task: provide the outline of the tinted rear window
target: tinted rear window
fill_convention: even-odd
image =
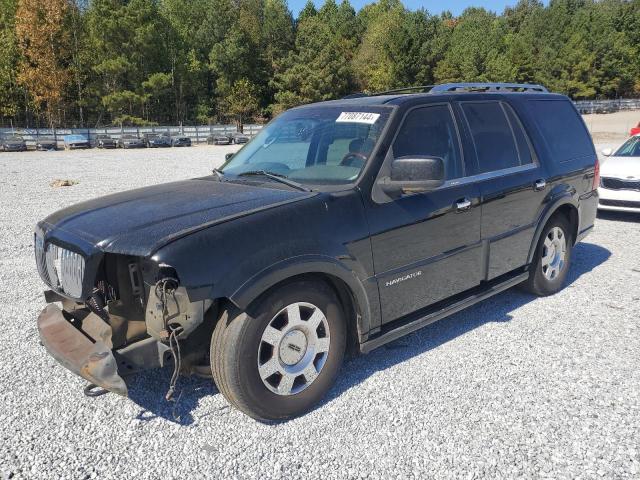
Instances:
[[[569,101],[561,100],[530,100],[529,104],[539,129],[543,135],[554,160],[560,162],[568,161],[585,156],[593,156],[594,152],[592,141],[581,119]]]
[[[474,141],[479,165],[479,173],[491,172],[520,166],[520,161],[512,129],[499,102],[466,102],[461,105],[466,118]]]

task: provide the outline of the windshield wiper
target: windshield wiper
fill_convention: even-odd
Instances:
[[[285,175],[280,174],[263,170],[255,170],[253,171],[248,171],[237,174],[238,177],[245,176],[264,176],[280,183],[282,183],[302,191],[309,192],[313,191],[311,189],[301,184],[288,179]]]
[[[224,172],[221,170],[217,168],[213,168],[213,172],[217,177],[219,181],[223,181],[222,180],[224,176]]]

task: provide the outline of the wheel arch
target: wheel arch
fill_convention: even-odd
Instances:
[[[297,259],[285,261],[264,270],[250,279],[228,297],[229,301],[245,312],[257,300],[269,291],[282,285],[300,279],[317,279],[326,283],[334,290],[344,310],[347,321],[347,325],[350,344],[364,341],[370,329],[372,314],[372,302],[365,285],[355,273],[334,259],[314,256],[302,259]]]
[[[574,245],[577,239],[579,224],[579,212],[575,200],[568,194],[556,199],[545,209],[538,222],[531,246],[530,247],[527,263],[532,263],[540,237],[545,227],[551,218],[559,214],[564,216],[570,223],[572,230],[572,238]]]

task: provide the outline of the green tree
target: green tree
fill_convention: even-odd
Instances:
[[[285,70],[274,78],[274,84],[276,88],[275,101],[271,108],[274,114],[295,105],[336,98],[350,92],[353,84],[352,73],[350,62],[350,54],[345,45],[334,33],[328,24],[317,15],[305,18],[298,26],[295,49],[288,57]]]
[[[235,82],[221,101],[223,107],[226,114],[235,120],[237,130],[243,133],[244,122],[256,114],[259,108],[259,101],[256,86],[247,79],[241,78]]]
[[[394,43],[398,39],[393,33],[403,29],[404,18],[406,14],[404,7],[397,4],[385,11],[378,12],[370,17],[362,42],[353,62],[357,80],[360,88],[365,91],[381,91],[396,86],[397,71],[398,65],[395,56],[399,51]]]
[[[457,81],[486,81],[491,80],[490,73],[487,68],[492,50],[496,48],[496,43],[500,38],[498,30],[500,26],[495,15],[481,8],[467,8],[456,21],[452,32],[448,49],[444,57],[437,67],[435,73],[435,79],[440,82]]]
[[[300,12],[297,19],[297,24],[301,23],[306,20],[317,15],[317,10],[312,0],[307,0],[306,4]]]
[[[285,0],[265,0],[264,13],[264,21],[262,29],[263,40],[265,47],[265,54],[267,62],[273,72],[277,71],[286,57],[293,47],[295,38],[293,18],[288,8]]]
[[[17,7],[17,0],[0,0],[0,119],[5,118],[15,118],[18,114],[22,99],[24,94],[17,82],[17,71],[19,59],[17,41],[15,33],[15,18]]]
[[[86,13],[87,47],[92,53],[89,67],[95,74],[96,81],[91,86],[93,96],[100,101],[94,108],[105,108],[114,122],[122,107],[118,93],[129,99],[132,93],[144,99],[143,83],[152,74],[158,72],[170,73],[172,77],[172,94],[165,99],[163,112],[156,110],[156,115],[164,121],[179,121],[184,114],[180,107],[180,85],[177,79],[179,53],[175,47],[174,37],[175,33],[170,24],[160,14],[157,3],[153,0],[93,0]],[[138,117],[142,121],[148,120],[144,100],[127,103],[132,108],[126,113],[131,117]]]

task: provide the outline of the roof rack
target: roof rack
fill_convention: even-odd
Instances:
[[[499,92],[500,91],[526,92],[549,93],[545,86],[535,84],[505,83],[446,83],[448,84],[437,85],[430,89],[429,93],[439,93],[465,91],[471,92],[476,91],[482,92],[491,91]]]
[[[447,83],[438,85],[426,85],[406,87],[377,92],[369,94],[360,92],[345,96],[344,99],[347,99],[403,93],[436,93],[459,92],[501,92],[505,91],[518,92],[541,93],[548,93],[547,88],[541,85],[536,84],[504,83]]]
[[[376,96],[399,93],[409,93],[414,91],[418,91],[414,93],[424,93],[432,91],[433,88],[435,88],[435,85],[424,85],[420,86],[413,86],[394,89],[378,92],[374,93],[370,95]]]

